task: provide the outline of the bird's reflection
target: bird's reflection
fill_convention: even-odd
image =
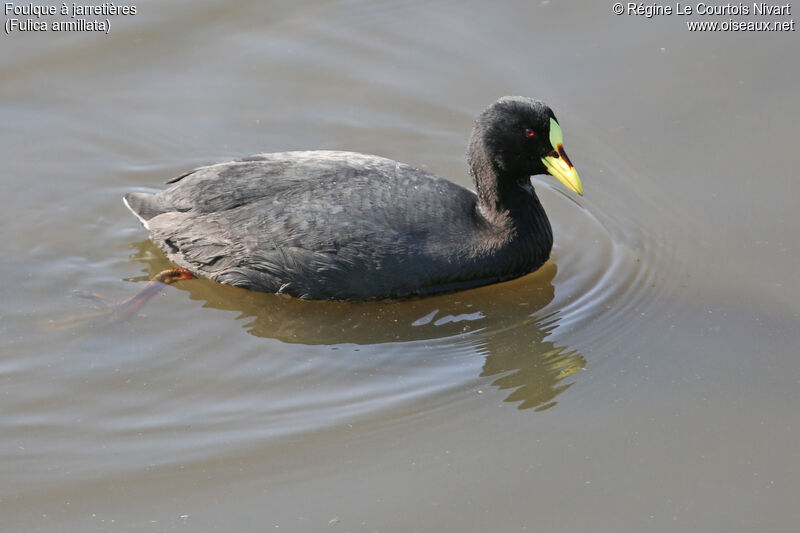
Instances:
[[[554,298],[553,280],[558,268],[549,262],[536,273],[511,281],[459,292],[423,298],[359,302],[309,301],[245,290],[202,279],[178,283],[175,287],[188,292],[191,299],[203,301],[205,307],[237,312],[247,331],[254,336],[272,338],[285,342],[312,345],[333,345],[345,343],[368,345],[446,338],[467,333],[475,349],[486,357],[481,376],[499,376],[491,384],[501,389],[512,390],[506,401],[519,403],[519,409],[535,408],[541,410],[554,406],[556,397],[570,386],[564,379],[585,366],[585,359],[575,351],[546,340],[559,321],[555,312],[543,316],[543,310]],[[145,263],[148,275],[130,281],[144,281],[157,273],[174,266],[150,240],[131,245],[136,250],[131,259]]]

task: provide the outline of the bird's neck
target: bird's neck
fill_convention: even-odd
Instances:
[[[501,256],[507,255],[500,250],[514,250],[508,258],[497,257],[512,269],[520,271],[529,271],[540,267],[549,257],[553,242],[552,232],[550,223],[527,175],[516,176],[491,156],[479,141],[471,144],[468,160],[477,191],[479,211],[490,227],[487,247],[494,249]]]
[[[543,208],[531,184],[529,176],[521,172],[516,172],[508,168],[491,155],[482,143],[473,139],[469,152],[468,161],[477,192],[479,209],[490,224],[500,226],[509,224],[526,227],[552,239],[550,226]]]

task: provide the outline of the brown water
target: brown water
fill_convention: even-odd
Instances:
[[[800,519],[800,322],[798,168],[800,57],[797,33],[687,32],[685,17],[614,16],[609,2],[294,2],[275,5],[259,2],[141,1],[134,17],[111,17],[111,33],[15,33],[0,36],[0,183],[2,187],[0,285],[0,515],[3,531],[791,531]],[[587,196],[577,199],[545,176],[533,180],[557,235],[552,261],[539,272],[508,283],[421,300],[361,303],[302,302],[193,280],[171,286],[128,321],[58,330],[59,321],[93,309],[73,291],[91,291],[122,301],[168,264],[120,201],[125,191],[158,189],[166,179],[196,166],[260,152],[308,148],[349,149],[399,159],[468,185],[464,159],[466,138],[476,113],[505,93],[540,97],[554,107],[565,133],[566,146],[583,179]]]

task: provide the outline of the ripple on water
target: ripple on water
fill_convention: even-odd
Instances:
[[[551,261],[535,273],[508,282],[451,294],[396,301],[358,302],[314,302],[252,292],[203,280],[180,282],[145,309],[146,316],[68,336],[57,358],[43,355],[34,366],[54,367],[61,377],[45,398],[33,398],[21,406],[21,414],[33,419],[38,408],[43,429],[74,412],[83,413],[80,433],[71,434],[87,465],[96,464],[105,446],[139,455],[150,464],[169,463],[181,458],[227,455],[242,446],[372,420],[393,423],[453,404],[474,401],[493,391],[519,409],[542,410],[554,407],[562,393],[580,381],[574,373],[593,363],[589,355],[595,347],[621,345],[642,326],[641,315],[670,309],[661,298],[675,274],[656,267],[668,250],[644,227],[634,226],[614,215],[615,211],[589,199],[577,201],[546,184],[536,183],[552,221],[557,243]],[[171,264],[149,240],[133,244],[133,259],[145,264],[147,274],[130,281],[142,282]],[[42,368],[18,368],[20,382],[42,375]],[[185,428],[192,438],[175,438],[176,428]],[[203,307],[189,305],[177,295],[183,293]],[[57,370],[68,359],[71,371]]]
[[[391,410],[414,403],[417,409],[435,408],[445,402],[469,401],[478,389],[488,384],[504,392],[504,399],[522,408],[548,409],[572,383],[568,378],[587,364],[582,349],[623,337],[636,315],[647,312],[657,296],[655,258],[658,249],[642,227],[629,228],[595,205],[585,207],[549,186],[537,185],[551,215],[558,241],[551,261],[536,273],[509,282],[446,295],[397,301],[359,302],[314,302],[252,292],[199,279],[177,285],[205,307],[233,312],[238,323],[253,337],[281,341],[281,357],[257,357],[239,361],[244,370],[236,379],[259,375],[249,405],[268,389],[286,391],[284,396],[261,406],[259,427],[278,433],[317,429],[345,418],[381,417]],[[148,241],[137,242],[134,259],[147,263],[148,277],[169,266],[162,253]]]

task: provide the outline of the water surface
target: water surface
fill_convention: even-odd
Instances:
[[[797,214],[798,41],[795,33],[689,33],[682,18],[614,16],[609,5],[587,2],[498,3],[340,2],[142,2],[133,17],[112,20],[111,34],[3,34],[0,56],[0,182],[2,186],[0,284],[0,514],[6,531],[321,531],[717,531],[790,530],[796,526],[800,427],[795,409],[800,397]],[[586,196],[578,199],[546,176],[533,179],[556,233],[552,260],[539,272],[502,284],[422,299],[358,303],[297,301],[196,280],[170,286],[134,317],[118,323],[58,328],[64,319],[94,310],[76,291],[95,291],[116,302],[131,296],[168,263],[122,204],[121,195],[132,190],[157,191],[166,179],[197,166],[260,152],[313,148],[354,150],[391,157],[470,186],[463,154],[473,119],[485,106],[506,93],[546,99],[559,117],[568,150],[584,181]]]

